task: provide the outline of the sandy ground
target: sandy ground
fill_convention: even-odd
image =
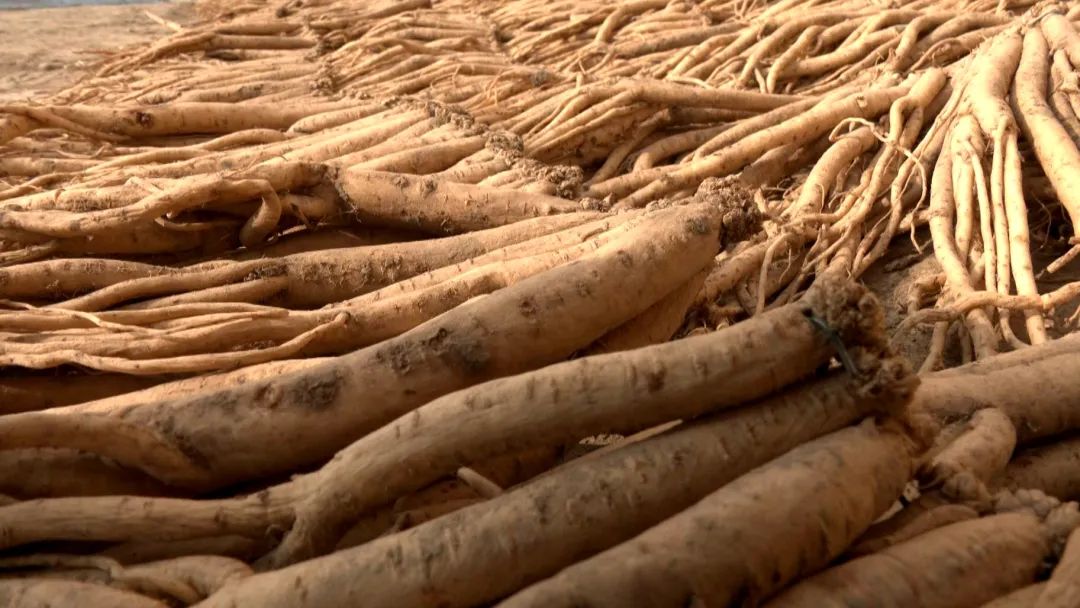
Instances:
[[[194,20],[195,15],[192,3],[183,0],[175,2],[128,5],[106,5],[0,11],[0,103],[40,97],[68,86],[86,72],[87,67],[95,63],[97,51],[150,42],[169,34],[170,30],[149,17],[147,11],[165,19],[182,25]]]

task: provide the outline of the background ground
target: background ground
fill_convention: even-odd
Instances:
[[[97,52],[134,44],[147,43],[169,33],[168,29],[148,16],[148,12],[181,25],[192,22],[195,16],[193,5],[189,0],[160,3],[113,5],[95,5],[59,8],[38,8],[26,10],[1,10],[6,7],[20,5],[44,5],[48,3],[23,0],[15,2],[0,0],[0,102],[22,101],[62,89],[84,74],[88,65],[93,63]]]

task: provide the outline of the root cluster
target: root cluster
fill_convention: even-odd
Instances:
[[[1080,256],[1080,6],[1026,0],[666,0],[297,0],[270,2],[201,2],[202,20],[145,48],[116,51],[90,77],[46,99],[0,106],[0,597],[9,605],[224,606],[615,606],[1078,605],[1080,449],[1080,342],[1074,334],[1080,282],[1062,280]],[[932,272],[913,282],[900,322],[859,282],[925,255]],[[905,361],[898,347],[922,331],[931,339],[918,361]]]

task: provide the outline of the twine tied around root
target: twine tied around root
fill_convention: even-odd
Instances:
[[[812,326],[823,334],[833,347],[842,365],[851,376],[855,378],[860,378],[861,374],[857,368],[841,337],[825,320],[815,315],[811,309],[805,309],[803,313],[805,317]]]

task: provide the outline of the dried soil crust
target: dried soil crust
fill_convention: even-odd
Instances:
[[[19,10],[0,10],[0,103],[41,98],[71,85],[95,63],[104,49],[115,49],[154,41],[169,33],[168,29],[147,16],[147,11],[164,19],[183,25],[196,20],[192,1],[178,0],[172,2],[122,5],[86,5],[74,7]]]

